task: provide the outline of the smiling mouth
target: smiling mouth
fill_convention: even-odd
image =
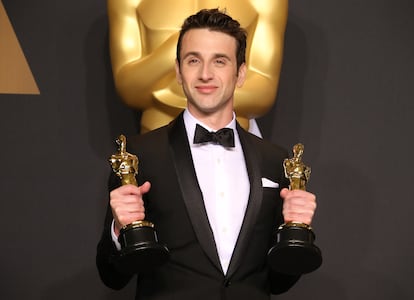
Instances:
[[[209,94],[215,91],[218,88],[215,86],[211,86],[211,85],[209,86],[196,86],[197,91],[203,94]]]

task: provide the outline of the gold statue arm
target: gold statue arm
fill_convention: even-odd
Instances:
[[[248,40],[250,47],[247,52],[247,66],[248,70],[246,80],[242,88],[236,89],[235,98],[235,109],[239,117],[250,118],[254,118],[259,117],[266,113],[272,106],[275,100],[279,80],[282,61],[284,42],[284,35],[286,26],[288,10],[288,0],[274,0],[270,1],[251,1],[251,4],[257,12],[259,17],[255,28],[246,28],[249,33]]]
[[[137,18],[137,8],[142,0],[132,0],[126,1],[112,0],[108,0],[108,13],[110,25],[110,50],[114,79],[117,90],[125,103],[134,109],[141,110],[150,106],[152,102],[152,94],[151,90],[159,88],[155,84],[163,81],[159,79],[165,78],[169,74],[174,74],[174,66],[172,58],[175,57],[176,43],[178,36],[178,32],[172,35],[161,45],[149,53],[145,53],[145,49],[139,21]],[[139,101],[137,101],[137,95],[139,95]]]

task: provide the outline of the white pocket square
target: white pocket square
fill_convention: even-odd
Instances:
[[[277,188],[279,187],[279,184],[270,180],[266,178],[262,178],[262,187]]]

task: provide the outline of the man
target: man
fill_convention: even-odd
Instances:
[[[310,224],[316,207],[315,196],[305,191],[286,189],[288,183],[284,176],[283,161],[287,155],[285,151],[247,132],[236,122],[233,107],[233,97],[236,87],[241,87],[245,79],[246,67],[245,60],[246,34],[237,21],[216,9],[202,10],[184,21],[177,45],[176,76],[188,100],[187,109],[168,125],[128,140],[128,150],[139,157],[140,163],[138,178],[139,186],[126,185],[113,189],[110,194],[110,204],[101,241],[98,245],[97,264],[103,282],[111,288],[120,289],[128,283],[132,276],[118,272],[114,266],[117,256],[116,238],[122,227],[134,221],[145,219],[155,223],[159,241],[167,245],[171,255],[167,263],[151,272],[137,272],[137,299],[256,299],[270,299],[270,294],[285,293],[299,278],[271,271],[266,262],[267,253],[274,242],[275,231],[281,223],[291,221]],[[221,145],[219,137],[212,142],[198,141],[200,125],[210,131],[217,132],[224,128],[231,128],[234,135],[234,143]]]

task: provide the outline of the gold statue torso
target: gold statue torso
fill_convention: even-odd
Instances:
[[[124,135],[120,135],[116,141],[118,145],[118,152],[110,157],[109,161],[112,167],[113,171],[120,179],[122,185],[132,184],[137,186],[137,182],[135,177],[138,172],[138,164],[139,162],[137,156],[127,152],[126,149],[126,138]]]
[[[299,143],[293,146],[293,151],[294,155],[292,158],[284,160],[283,164],[285,172],[285,177],[290,180],[290,186],[289,186],[291,190],[306,190],[306,184],[310,177],[311,172],[311,168],[302,162],[302,158],[304,150],[304,144]]]
[[[108,0],[108,12],[110,24],[110,50],[115,83],[122,100],[130,107],[142,111],[141,130],[143,132],[165,125],[186,107],[186,100],[181,88],[176,81],[174,68],[176,45],[180,28],[186,18],[203,8],[218,8],[224,10],[241,23],[248,33],[248,47],[246,52],[247,68],[247,76],[243,87],[236,90],[234,104],[238,120],[244,128],[248,129],[248,119],[261,116],[271,108],[275,100],[281,64],[284,34],[287,15],[287,0],[173,0]]]

